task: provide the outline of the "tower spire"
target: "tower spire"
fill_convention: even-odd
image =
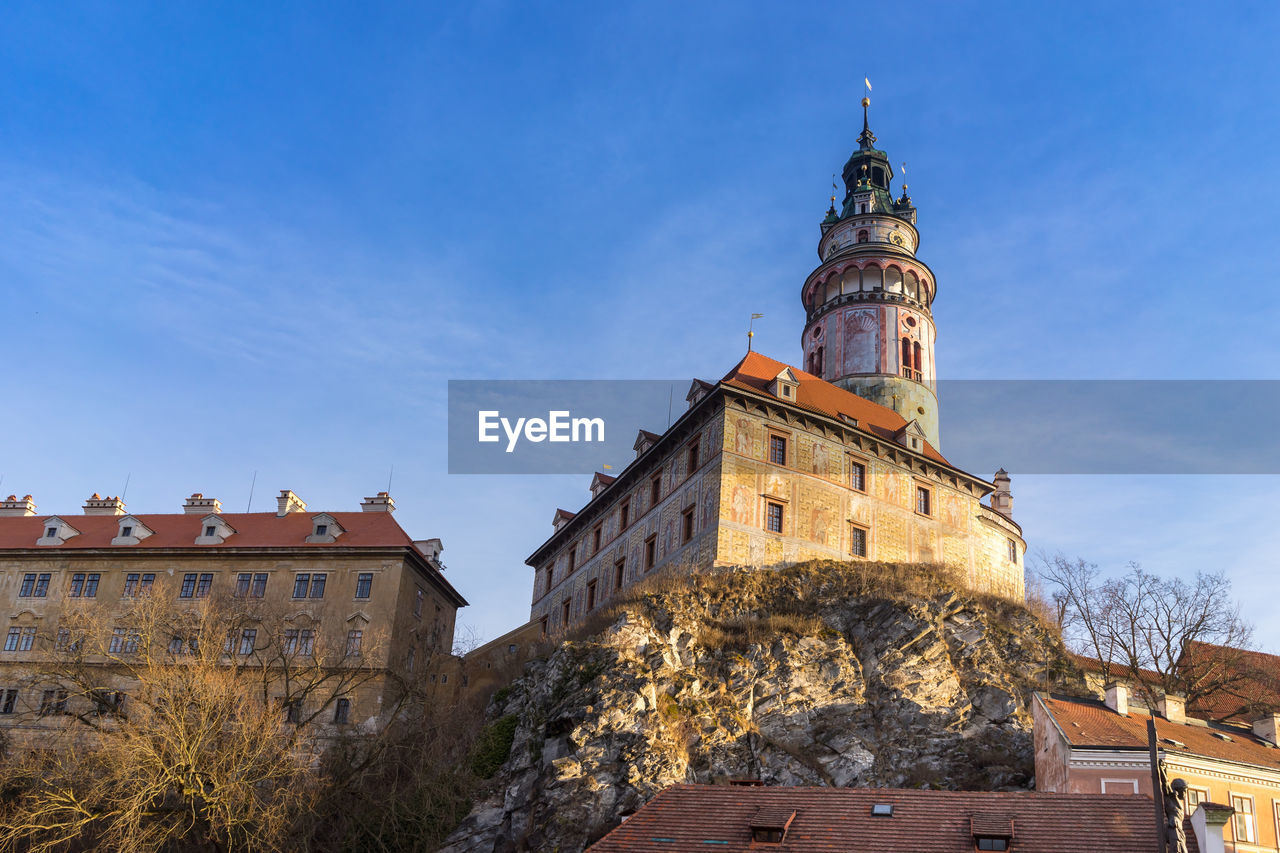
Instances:
[[[864,113],[864,124],[862,132],[857,139],[860,144],[860,148],[864,150],[873,149],[876,138],[869,128],[868,110],[870,103],[870,97],[871,85],[868,78],[864,77],[864,81],[866,88],[863,99],[861,101]]]

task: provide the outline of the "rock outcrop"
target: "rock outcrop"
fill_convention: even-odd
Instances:
[[[581,850],[670,783],[759,780],[762,784],[1007,789],[1032,785],[1033,753],[1028,699],[1030,690],[1059,685],[1071,670],[1060,641],[1022,606],[952,592],[944,571],[918,566],[811,563],[779,571],[736,570],[701,576],[657,579],[597,617],[597,632],[559,645],[546,659],[530,662],[522,678],[495,696],[490,715],[518,719],[511,751],[487,800],[480,802],[442,849],[448,851]]]

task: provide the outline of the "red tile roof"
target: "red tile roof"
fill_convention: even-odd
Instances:
[[[1188,646],[1184,660],[1188,674],[1209,668],[1227,667],[1229,683],[1222,689],[1189,704],[1188,712],[1211,719],[1250,723],[1264,712],[1280,713],[1280,656],[1253,651],[1246,651],[1203,643],[1193,643]]]
[[[1146,725],[1151,715],[1131,709],[1127,716],[1120,715],[1100,701],[1041,695],[1041,700],[1073,748],[1095,748],[1148,750]],[[1160,748],[1170,755],[1194,755],[1271,769],[1280,771],[1280,749],[1271,746],[1244,727],[1173,722],[1156,715],[1156,730]]]
[[[853,850],[880,853],[973,853],[973,827],[1013,827],[1014,836],[1010,851],[1053,851],[1057,853],[1137,853],[1158,849],[1152,803],[1148,797],[1017,792],[956,792],[909,789],[865,789],[676,785],[666,789],[591,848],[592,853],[623,851],[689,851],[704,850],[794,853],[848,853]],[[752,843],[749,824],[759,809],[797,812],[781,844]],[[892,817],[872,816],[872,805],[892,804]]]
[[[845,415],[856,419],[860,427],[887,441],[893,441],[895,434],[908,423],[902,416],[892,410],[836,386],[818,377],[752,351],[721,380],[725,384],[764,393],[780,372],[789,367],[799,383],[796,403],[786,402],[834,418]],[[927,457],[950,466],[949,462],[926,441],[924,445],[924,453]]]
[[[345,531],[332,543],[307,543],[304,539],[313,532],[313,517],[324,511],[305,511],[279,516],[275,513],[218,513],[236,532],[219,545],[195,545],[195,540],[202,532],[202,514],[129,514],[155,533],[132,545],[110,545],[124,516],[43,514],[32,516],[0,517],[0,549],[33,548],[54,551],[78,550],[95,548],[146,549],[184,547],[215,548],[274,547],[382,547],[411,546],[413,541],[388,512],[327,512]],[[60,545],[38,547],[35,542],[44,534],[45,520],[56,516],[80,532]]]

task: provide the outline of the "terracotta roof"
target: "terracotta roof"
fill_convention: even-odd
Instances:
[[[1238,722],[1248,724],[1265,712],[1280,713],[1280,656],[1253,651],[1247,651],[1203,643],[1190,643],[1183,658],[1189,675],[1207,666],[1225,665],[1230,671],[1228,678],[1232,682],[1223,689],[1205,697],[1198,698],[1189,705],[1189,712],[1212,719]]]
[[[768,394],[768,387],[782,370],[789,368],[799,382],[796,401],[782,401],[834,418],[845,415],[856,419],[860,427],[887,441],[894,441],[896,433],[908,423],[902,416],[892,410],[843,389],[794,367],[752,351],[721,380],[725,384]],[[924,441],[924,455],[941,463],[951,465],[932,445]]]
[[[195,540],[202,532],[202,514],[128,514],[155,532],[134,545],[112,545],[111,541],[117,534],[121,516],[47,514],[31,516],[0,517],[0,549],[35,548],[53,551],[81,550],[99,548],[140,549],[185,547],[214,548],[275,547],[364,547],[411,546],[413,541],[388,512],[341,512],[305,511],[279,516],[275,513],[222,513],[216,514],[237,532],[219,545],[194,545]],[[313,515],[328,514],[345,530],[333,543],[307,543],[304,539],[313,532]],[[80,532],[60,545],[37,546],[36,541],[43,535],[46,520],[55,516]]]
[[[1010,851],[1054,851],[1058,853],[1136,853],[1158,849],[1150,798],[1135,796],[1063,794],[1024,792],[956,792],[909,789],[865,789],[676,785],[666,789],[591,848],[592,853],[619,851],[691,851],[695,850],[847,853],[854,850],[881,853],[971,853],[975,849],[972,820],[1002,822],[1016,831]],[[781,844],[752,843],[750,823],[759,809],[797,812]],[[872,816],[872,805],[891,804],[892,816]]]
[[[1055,696],[1042,694],[1040,698],[1073,748],[1094,748],[1148,750],[1146,725],[1152,715],[1131,709],[1127,716],[1122,716],[1098,701]],[[1255,736],[1250,729],[1234,726],[1173,722],[1155,715],[1156,730],[1160,749],[1171,755],[1192,755],[1273,769],[1280,769],[1280,749],[1268,746],[1265,741]]]

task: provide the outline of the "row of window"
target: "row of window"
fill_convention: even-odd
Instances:
[[[62,688],[46,688],[41,691],[38,714],[42,716],[67,713],[69,701],[68,689]],[[124,712],[128,695],[122,691],[93,690],[92,700],[95,712],[99,715]],[[0,715],[14,715],[18,711],[19,688],[5,688],[0,690]],[[350,723],[351,699],[346,697],[340,697],[334,700],[333,724],[342,725]],[[282,702],[285,721],[294,724],[302,723],[303,707],[301,698]]]
[[[311,656],[314,652],[315,628],[285,629],[282,639],[282,650],[285,655]],[[224,642],[224,654],[252,654],[257,646],[258,629],[253,628],[232,629]],[[125,655],[137,653],[141,637],[136,629],[118,627],[113,629],[108,645],[108,653]],[[37,631],[36,626],[18,626],[9,628],[5,638],[4,652],[24,652],[33,650]],[[174,634],[168,646],[169,653],[176,656],[198,653],[197,636]],[[74,652],[80,649],[81,639],[68,628],[59,628],[54,641],[55,651]],[[347,632],[346,656],[357,657],[362,654],[363,630],[354,629]]]
[[[787,436],[771,432],[769,436],[768,455],[769,463],[785,467],[788,465],[789,449],[789,440]],[[851,456],[848,461],[850,465],[848,486],[855,491],[865,492],[867,487],[867,468],[865,463]]]
[[[686,476],[691,477],[702,462],[700,451],[700,437],[694,436],[685,451],[686,459]],[[632,499],[629,495],[619,504],[619,517],[617,535],[621,535],[632,523],[631,513]],[[649,510],[657,507],[662,498],[662,476],[660,472],[651,477],[649,485]],[[590,535],[591,551],[588,557],[599,553],[606,543],[603,539],[603,522],[599,522],[592,530]],[[579,543],[576,543],[567,550],[566,578],[572,574],[577,566]],[[688,541],[692,534],[692,507],[685,509],[682,524],[685,532],[684,541]],[[546,589],[548,593],[555,584],[555,564],[554,559],[546,568]]]
[[[294,576],[293,599],[323,599],[328,573],[299,573]],[[215,573],[183,573],[179,598],[203,598],[209,595],[213,587]],[[264,598],[266,591],[269,573],[237,573],[234,595],[243,598]],[[73,573],[68,584],[68,598],[97,598],[102,573]],[[51,573],[25,573],[17,595],[21,598],[47,598],[51,579]],[[152,590],[156,577],[155,573],[126,573],[122,598],[137,597]],[[356,580],[355,599],[370,599],[373,579],[373,573],[359,573]],[[420,589],[416,615],[420,615],[422,593]]]

